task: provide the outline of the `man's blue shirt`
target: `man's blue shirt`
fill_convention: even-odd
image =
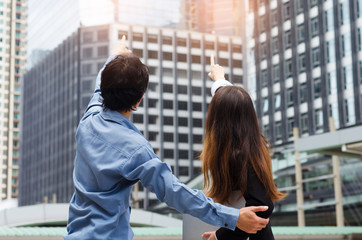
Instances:
[[[79,124],[76,134],[76,142],[77,146],[73,179],[75,187],[75,192],[70,202],[68,226],[67,225],[68,235],[64,236],[65,240],[78,239],[123,239],[128,240],[133,238],[133,233],[129,224],[131,210],[129,202],[132,187],[138,180],[149,190],[155,193],[158,199],[181,212],[190,214],[210,224],[231,229],[235,229],[240,210],[222,206],[214,202],[199,191],[190,189],[179,181],[173,174],[168,164],[160,161],[149,142],[143,136],[130,120],[116,111],[102,109],[99,86],[101,77],[101,69],[96,82],[96,89],[84,115]],[[111,56],[106,63],[110,62],[116,56]]]

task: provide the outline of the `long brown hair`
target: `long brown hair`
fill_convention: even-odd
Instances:
[[[250,95],[243,88],[235,86],[226,86],[218,89],[209,106],[206,119],[204,147],[200,157],[202,164],[202,169],[204,176],[204,189],[209,197],[213,197],[216,202],[226,203],[233,190],[240,190],[242,195],[246,192],[248,167],[251,166],[259,179],[264,186],[269,197],[273,201],[282,199],[285,195],[277,190],[273,180],[271,160],[268,147],[268,143],[261,133],[258,124],[257,118]]]

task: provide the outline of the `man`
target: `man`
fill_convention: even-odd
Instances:
[[[76,135],[77,148],[73,178],[75,186],[75,192],[70,203],[66,240],[78,239],[133,239],[133,234],[129,222],[131,210],[129,206],[129,202],[132,186],[140,180],[144,187],[155,193],[160,201],[166,202],[170,206],[181,212],[190,214],[210,224],[235,230],[236,226],[247,232],[253,233],[265,227],[269,220],[256,217],[255,211],[265,211],[266,207],[254,207],[239,209],[230,208],[215,203],[199,191],[190,189],[179,181],[172,173],[168,164],[161,162],[154,152],[151,146],[129,119],[131,112],[137,108],[140,103],[147,88],[149,75],[147,67],[125,47],[125,37],[123,37],[120,45],[114,55],[110,56],[105,65],[98,75],[94,94],[78,127]]]

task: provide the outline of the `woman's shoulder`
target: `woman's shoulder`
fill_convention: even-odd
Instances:
[[[246,203],[245,199],[242,195],[241,191],[237,190],[235,191],[233,191],[230,196],[226,205],[235,208],[241,208],[245,207],[245,203]]]

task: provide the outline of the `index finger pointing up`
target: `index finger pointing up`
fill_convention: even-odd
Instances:
[[[126,36],[124,35],[123,34],[120,45],[123,47],[127,46],[126,45]]]
[[[210,64],[211,66],[215,65],[214,55],[212,54],[210,57]]]

